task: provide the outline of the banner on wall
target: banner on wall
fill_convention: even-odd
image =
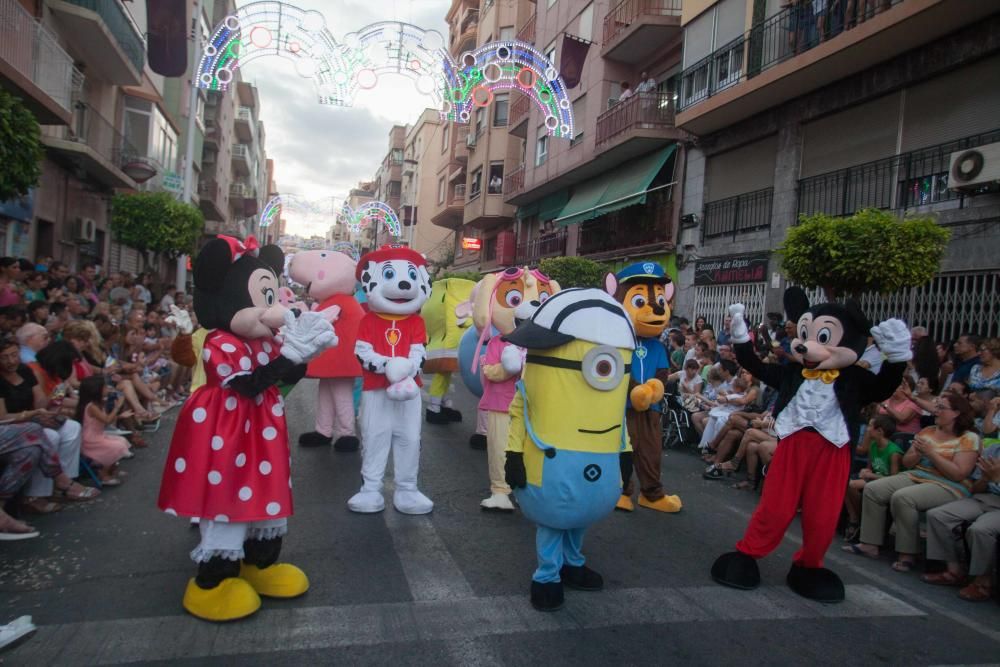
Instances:
[[[762,282],[766,281],[769,257],[769,253],[758,253],[760,254],[739,255],[699,260],[695,263],[694,285],[699,286]]]

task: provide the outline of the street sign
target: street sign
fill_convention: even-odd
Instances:
[[[163,176],[163,184],[162,186],[165,191],[176,194],[182,193],[183,189],[183,182],[181,176],[174,172],[166,172]]]
[[[482,240],[478,238],[462,237],[462,246],[463,250],[481,250]]]

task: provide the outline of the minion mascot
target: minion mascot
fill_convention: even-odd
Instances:
[[[606,289],[622,304],[629,315],[638,337],[638,344],[633,359],[626,419],[630,440],[635,451],[635,469],[640,485],[639,505],[659,512],[674,513],[681,511],[682,503],[678,496],[665,494],[661,481],[662,437],[662,401],[666,379],[670,372],[668,355],[659,337],[667,326],[671,313],[669,304],[674,292],[674,285],[661,266],[650,261],[627,266],[617,274],[607,274]],[[633,512],[635,508],[632,498],[634,486],[631,471],[623,476],[625,487],[615,509]]]
[[[637,343],[631,320],[620,304],[603,290],[574,288],[555,293],[504,340],[527,350],[522,376],[509,409],[511,422],[505,461],[506,477],[525,516],[537,524],[536,542],[538,566],[532,577],[530,602],[539,611],[555,611],[564,604],[563,584],[581,590],[596,591],[604,587],[601,575],[585,566],[581,547],[586,528],[612,511],[621,492],[622,471],[632,471],[632,455],[623,419],[628,392],[630,365]]]
[[[446,397],[451,387],[452,374],[458,370],[458,349],[462,336],[472,323],[471,318],[463,315],[463,310],[476,283],[461,278],[447,278],[433,282],[430,297],[420,311],[427,329],[428,337],[426,362],[423,369],[424,374],[435,374],[429,388],[429,402],[425,412],[425,421],[432,424],[445,424],[462,421],[462,413],[453,408],[451,399]]]

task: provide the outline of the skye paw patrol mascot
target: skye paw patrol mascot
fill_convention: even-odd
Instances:
[[[640,488],[639,505],[660,512],[672,513],[681,511],[682,503],[678,496],[665,494],[661,481],[662,437],[662,401],[665,382],[670,372],[667,352],[659,337],[667,326],[671,313],[669,304],[674,292],[674,285],[661,266],[652,262],[643,262],[626,267],[616,275],[610,274],[606,277],[606,290],[622,303],[630,317],[638,337],[638,343],[631,368],[630,391],[626,417],[630,441],[634,450],[635,469]],[[627,512],[635,511],[632,499],[634,488],[631,472],[625,478],[625,487],[616,508]]]
[[[451,388],[452,374],[459,370],[458,361],[459,346],[462,336],[472,325],[469,296],[477,283],[459,278],[447,278],[433,282],[430,297],[420,311],[429,335],[423,374],[434,374],[429,387],[429,400],[424,419],[431,424],[444,424],[462,421],[462,413],[453,408],[452,400],[447,396]]]
[[[223,235],[205,244],[194,264],[194,309],[200,323],[209,328],[201,355],[207,382],[193,393],[180,411],[163,472],[158,507],[169,514],[200,519],[201,542],[190,555],[198,565],[197,576],[189,581],[183,600],[184,609],[198,618],[222,622],[248,616],[260,608],[260,596],[289,598],[304,594],[310,585],[304,573],[294,565],[277,563],[292,507],[289,448],[283,401],[276,386],[278,382],[294,383],[305,374],[307,361],[338,342],[330,323],[314,312],[296,317],[277,301],[278,276],[283,267],[283,252],[273,244],[259,249],[253,236],[245,243]],[[282,327],[281,340],[272,333]]]
[[[487,451],[491,496],[480,502],[481,510],[488,511],[513,512],[514,507],[509,498],[510,488],[504,479],[504,465],[510,421],[508,410],[514,396],[523,365],[523,351],[502,338],[514,331],[516,322],[527,320],[539,306],[560,289],[558,284],[537,270],[525,268],[508,268],[501,272],[488,275],[481,281],[473,307],[473,318],[476,328],[482,331],[480,341],[491,328],[496,333],[490,338],[483,356],[473,360],[473,373],[481,360],[483,393],[478,407],[487,414]]]
[[[390,450],[393,455],[395,480],[394,507],[405,514],[425,514],[432,511],[434,503],[418,490],[421,420],[420,369],[425,359],[426,328],[419,312],[431,292],[425,258],[408,247],[393,244],[384,246],[361,257],[357,267],[357,276],[366,295],[368,311],[360,323],[355,350],[363,369],[363,387],[360,410],[363,487],[347,502],[350,510],[361,513],[381,512],[385,506],[382,492],[384,475]]]
[[[843,583],[836,573],[823,567],[824,556],[834,536],[850,474],[853,442],[857,436],[861,407],[889,398],[899,386],[908,360],[912,359],[910,329],[900,320],[890,319],[869,330],[886,359],[877,375],[856,364],[867,345],[869,323],[856,302],[810,305],[804,292],[796,286],[785,291],[784,302],[787,318],[797,322],[796,336],[791,342],[791,359],[787,365],[763,364],[754,351],[741,303],[730,306],[732,340],[739,363],[768,386],[778,388],[774,426],[779,439],[762,496],[745,533],[734,550],[719,557],[712,567],[712,576],[718,583],[740,589],[755,589],[761,581],[756,559],[764,558],[779,545],[789,524],[801,508],[802,546],[795,555],[785,582],[800,596],[823,602],[841,602],[845,595]]]
[[[630,319],[618,302],[602,290],[572,288],[557,293],[540,306],[528,322],[522,323],[505,339],[527,351],[525,363],[510,410],[511,421],[506,456],[506,477],[525,516],[537,524],[536,542],[538,566],[531,580],[531,604],[540,611],[554,611],[563,605],[563,584],[575,589],[594,591],[603,588],[603,577],[585,565],[581,542],[588,526],[612,512],[621,491],[622,472],[632,470],[631,451],[623,418],[628,393],[630,364],[637,344]]]

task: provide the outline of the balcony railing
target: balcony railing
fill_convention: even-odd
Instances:
[[[949,189],[950,155],[958,151],[1000,141],[1000,128],[993,131],[945,143],[799,180],[798,213],[806,215],[821,213],[834,216],[850,215],[864,208],[893,209],[905,209],[962,199],[966,194]]]
[[[232,147],[232,154],[233,158],[241,158],[248,161],[249,155],[249,151],[247,146],[243,144],[234,144]]]
[[[237,118],[240,120],[253,124],[253,113],[251,107],[241,106],[238,111]]]
[[[517,264],[529,264],[534,263],[541,259],[554,256],[560,256],[565,254],[567,237],[567,227],[550,234],[545,234],[518,245],[517,250]]]
[[[526,23],[521,27],[517,33],[516,38],[517,40],[529,43],[534,44],[536,36],[536,24],[537,14],[533,13],[528,19]]]
[[[506,175],[503,186],[503,194],[508,197],[518,193],[523,190],[525,183],[525,168],[523,164],[518,167]]]
[[[773,195],[773,188],[764,189],[708,203],[705,206],[702,234],[703,239],[731,236],[763,229],[768,229],[770,225]]]
[[[632,249],[639,249],[673,241],[673,209],[671,196],[664,191],[650,193],[646,204],[631,206],[579,224],[578,253],[580,256],[613,254]]]
[[[119,170],[130,162],[145,155],[134,146],[106,119],[91,107],[82,103],[75,108],[73,127],[61,126],[40,126],[41,135],[85,145]]]
[[[627,29],[642,16],[681,16],[682,0],[622,0],[609,11],[604,20],[603,27],[603,45],[607,45],[621,33]]]
[[[663,129],[673,127],[675,111],[672,93],[650,93],[635,94],[617,103],[598,117],[596,125],[596,143],[598,147],[623,133],[633,129]]]
[[[456,184],[451,191],[451,195],[448,199],[447,204],[449,206],[463,206],[466,199],[466,184]]]
[[[69,3],[94,12],[100,16],[126,56],[138,72],[142,72],[144,68],[146,47],[145,40],[142,34],[127,11],[119,0],[65,0]]]
[[[882,10],[904,0],[875,0],[874,2],[838,3],[827,3],[827,8],[819,14],[813,13],[810,3],[801,3],[788,7],[748,30],[742,35],[686,69],[682,73],[682,87],[680,108],[684,109],[744,80],[751,78],[776,65],[813,48],[822,42]],[[849,17],[844,14],[848,3],[858,8],[855,17]]]
[[[527,118],[530,113],[531,105],[531,99],[523,95],[519,95],[517,100],[511,105],[509,117],[508,128],[514,128],[520,124],[523,120]]]
[[[71,98],[73,86],[73,60],[58,43],[54,35],[15,0],[0,0],[0,59],[8,63],[22,75],[33,83],[68,113],[71,109]]]
[[[467,29],[478,24],[479,16],[479,10],[469,8],[466,11],[462,18],[460,25],[460,31],[464,32]]]

